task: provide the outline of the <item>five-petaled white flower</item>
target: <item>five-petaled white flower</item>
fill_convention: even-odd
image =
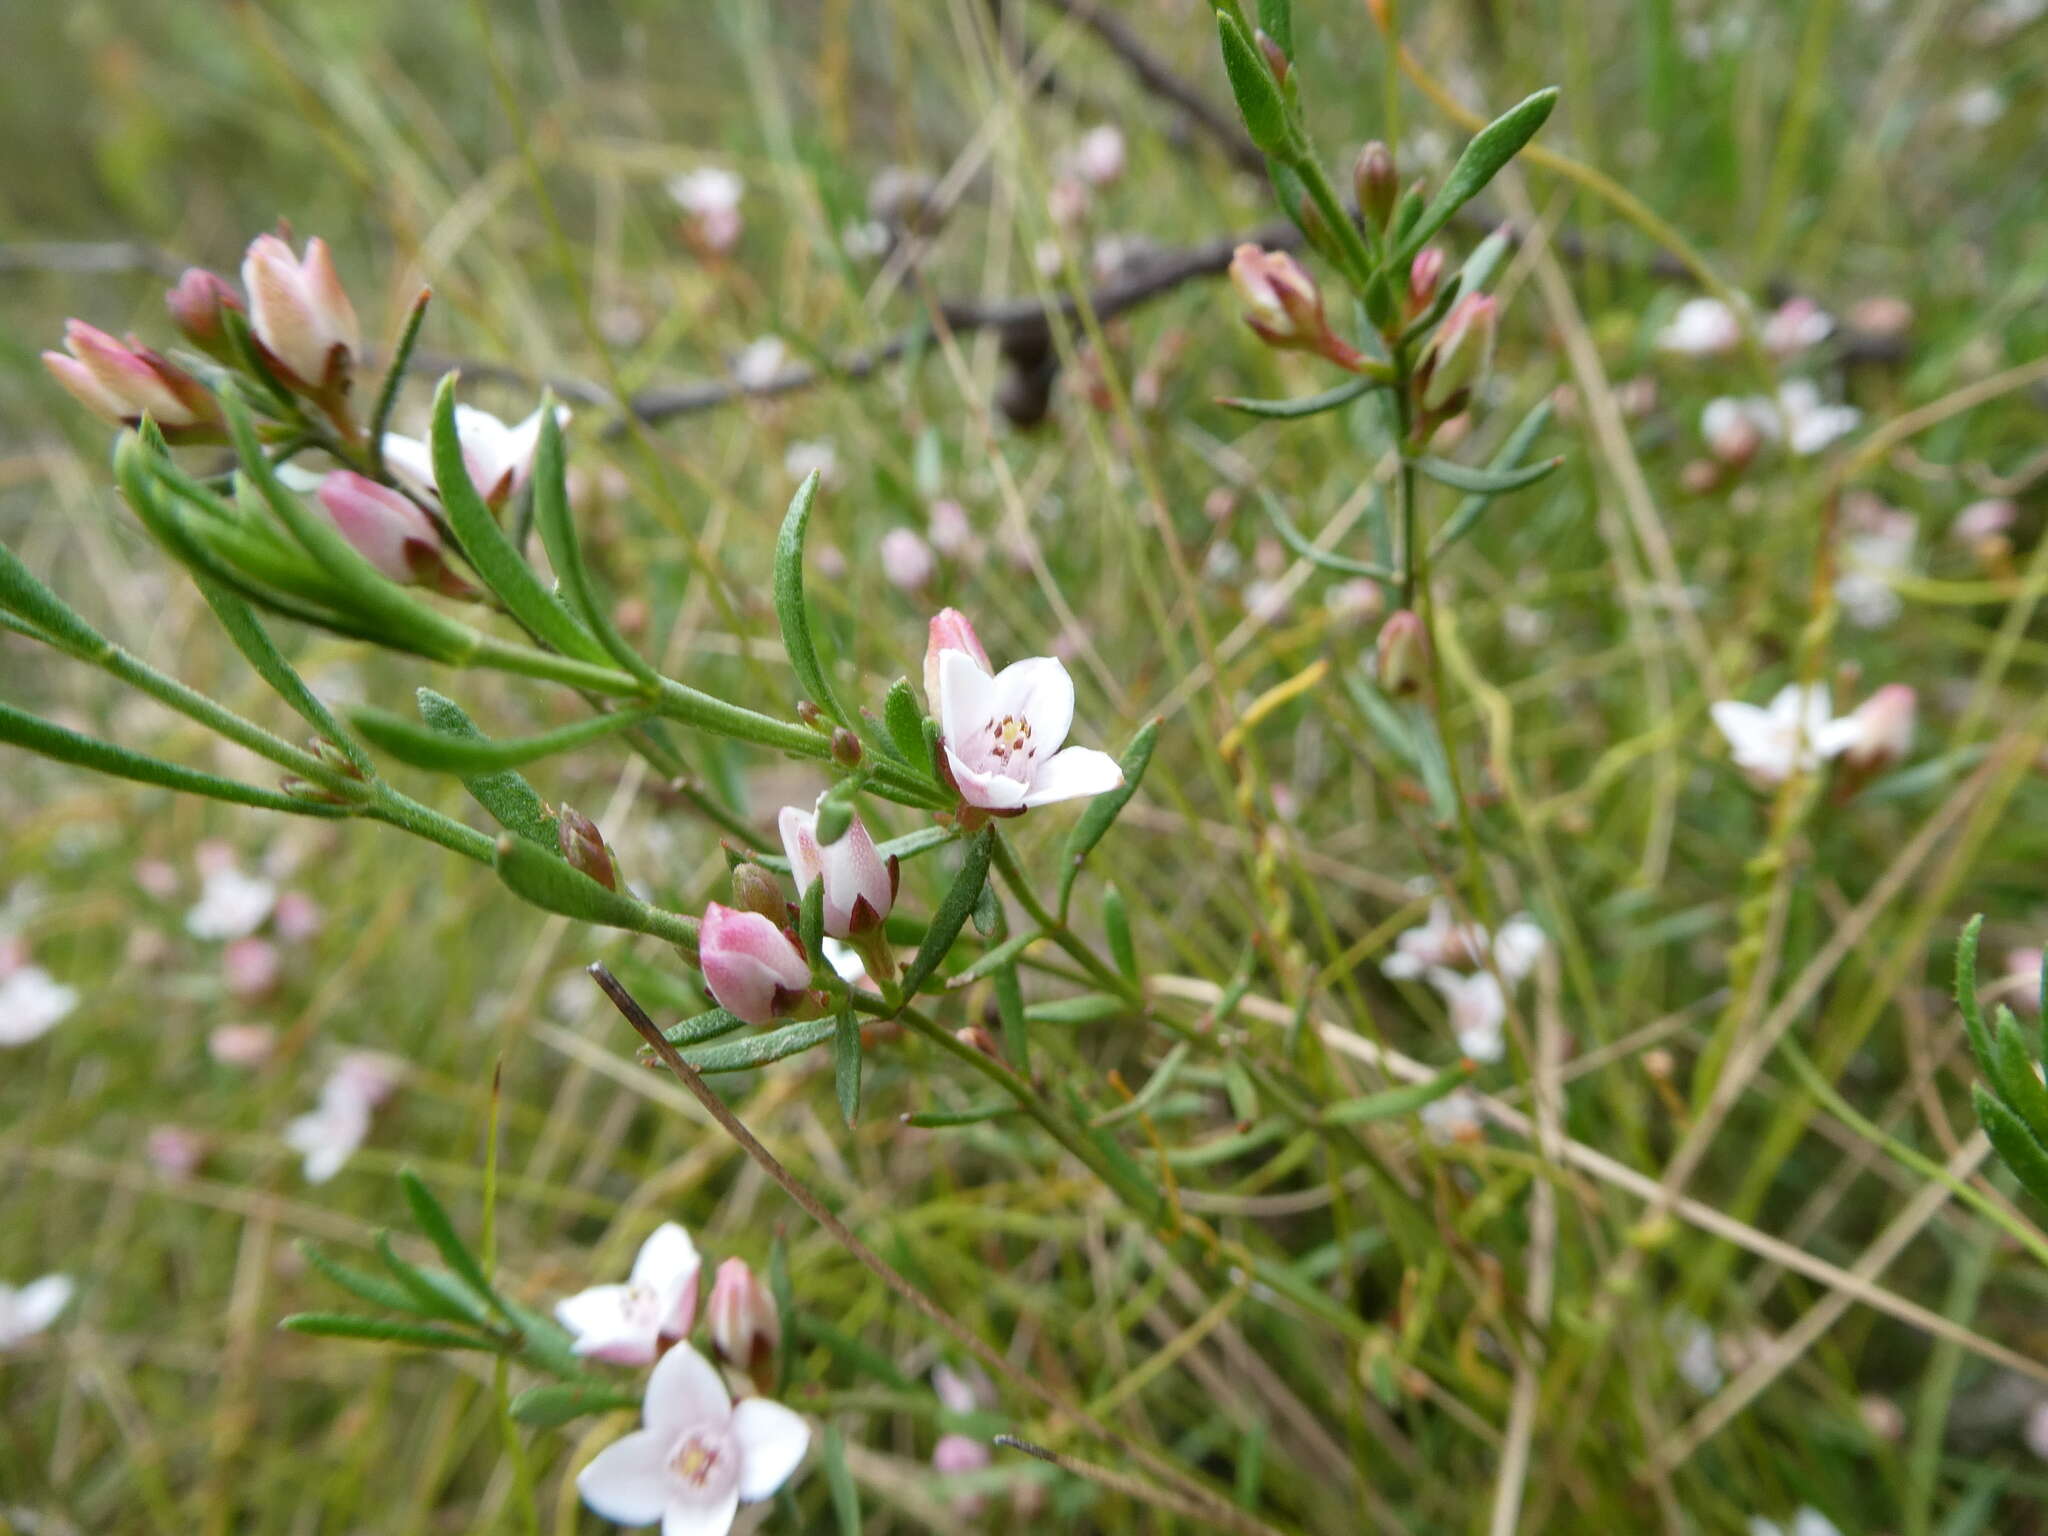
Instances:
[[[222,864],[206,871],[199,901],[187,913],[185,926],[192,936],[203,940],[226,941],[245,937],[257,930],[269,917],[277,899],[276,886],[268,880],[245,874],[231,864]]]
[[[45,1330],[65,1308],[74,1293],[74,1283],[68,1276],[52,1273],[17,1289],[0,1283],[0,1352],[12,1349]]]
[[[992,677],[964,650],[947,650],[940,656],[940,721],[946,763],[963,798],[970,806],[1001,812],[1017,812],[1040,805],[1103,793],[1121,786],[1123,777],[1116,760],[1100,750],[1063,746],[1071,726],[1075,695],[1071,678],[1057,658],[1037,657],[1015,662]]]
[[[1797,772],[1812,772],[1841,746],[1829,737],[1832,708],[1829,690],[1823,683],[1805,687],[1789,683],[1764,707],[1729,700],[1714,702],[1710,711],[1714,723],[1728,741],[1735,765],[1761,788],[1780,785]]]
[[[458,402],[454,409],[456,428],[467,472],[477,492],[492,505],[522,487],[531,474],[543,422],[541,407],[516,424],[508,424],[490,412]],[[421,491],[439,491],[429,442],[388,432],[383,439],[384,461],[393,471]],[[567,406],[556,406],[557,424],[566,427],[571,414]]]
[[[767,1499],[797,1470],[809,1446],[810,1428],[801,1416],[779,1403],[753,1396],[734,1405],[716,1368],[685,1342],[666,1352],[650,1374],[643,1401],[643,1427],[602,1450],[578,1475],[577,1486],[584,1503],[601,1517],[629,1527],[662,1523],[663,1536],[722,1536],[730,1529],[739,1504]]]
[[[79,991],[56,981],[50,974],[37,965],[25,964],[0,974],[0,1046],[22,1046],[40,1038],[72,1012],[79,1002]]]
[[[655,1359],[663,1340],[683,1340],[693,1327],[698,1301],[699,1255],[686,1229],[670,1221],[658,1226],[640,1248],[627,1283],[592,1286],[557,1303],[555,1318],[575,1336],[574,1353],[625,1366],[644,1366]]]
[[[1495,1063],[1505,1055],[1506,1045],[1504,1030],[1508,1009],[1500,978],[1488,969],[1466,974],[1439,967],[1428,970],[1426,980],[1442,997],[1461,1053],[1474,1062]]]

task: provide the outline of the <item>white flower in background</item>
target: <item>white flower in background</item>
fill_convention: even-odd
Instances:
[[[1725,1373],[1720,1362],[1718,1339],[1713,1329],[1702,1319],[1690,1313],[1678,1313],[1667,1319],[1666,1335],[1673,1348],[1676,1369],[1681,1379],[1696,1392],[1704,1396],[1719,1392],[1725,1380]]]
[[[1783,419],[1775,404],[1766,396],[1719,397],[1709,401],[1702,411],[1700,421],[1701,435],[1710,452],[1723,463],[1744,464],[1764,445],[1780,441],[1783,434]]]
[[[601,1517],[626,1526],[662,1525],[664,1536],[723,1536],[731,1528],[739,1503],[767,1499],[795,1473],[809,1447],[810,1429],[803,1417],[779,1403],[753,1396],[734,1405],[716,1368],[687,1343],[679,1343],[662,1356],[648,1379],[643,1402],[643,1427],[606,1447],[578,1474],[577,1487],[585,1505]]]
[[[784,461],[785,472],[794,480],[800,481],[815,470],[825,485],[836,484],[838,467],[836,449],[832,441],[820,439],[794,442],[786,451]]]
[[[24,1046],[40,1038],[75,1010],[81,998],[76,989],[59,983],[48,972],[33,964],[22,964],[0,974],[0,1047]]]
[[[773,334],[765,334],[752,341],[734,358],[731,368],[733,378],[744,390],[757,391],[768,387],[780,372],[788,358],[788,347],[782,338]]]
[[[930,545],[914,529],[899,525],[888,530],[879,541],[877,553],[886,581],[905,593],[915,593],[929,584],[936,572],[936,557]]]
[[[1856,428],[1862,420],[1862,412],[1851,406],[1824,402],[1817,386],[1811,380],[1795,379],[1782,384],[1779,391],[1779,402],[1788,421],[1788,444],[1793,453],[1803,456],[1815,455]]]
[[[667,185],[668,194],[690,218],[690,233],[699,245],[713,254],[728,252],[737,244],[744,226],[739,208],[744,192],[744,182],[736,173],[720,167],[703,166],[672,178]]]
[[[963,799],[972,806],[999,811],[1014,811],[1103,793],[1124,783],[1119,765],[1107,753],[1085,747],[1063,747],[1072,723],[1075,696],[1072,680],[1057,658],[1039,657],[1018,661],[992,677],[967,650],[951,649],[939,655],[939,713],[946,764]]]
[[[888,254],[893,244],[893,237],[888,226],[879,220],[849,220],[842,228],[840,238],[841,246],[848,258],[856,262],[869,262],[878,260]]]
[[[655,1360],[663,1341],[686,1339],[695,1321],[701,1259],[687,1231],[674,1221],[658,1225],[641,1246],[626,1283],[593,1286],[560,1301],[555,1308],[556,1319],[574,1335],[574,1353],[624,1366],[643,1366]]]
[[[1768,706],[1761,707],[1738,701],[1718,701],[1711,706],[1711,719],[1729,743],[1734,764],[1761,788],[1782,784],[1796,772],[1812,772],[1832,753],[1822,742],[1832,718],[1831,696],[1824,683],[1805,688],[1791,683],[1779,691]]]
[[[1835,322],[1832,316],[1811,299],[1796,297],[1788,300],[1766,317],[1761,328],[1763,344],[1771,353],[1782,358],[1817,346],[1834,332]]]
[[[63,1274],[50,1274],[17,1288],[0,1283],[0,1353],[15,1348],[48,1328],[68,1305],[75,1292],[74,1282]]]
[[[395,1089],[403,1064],[381,1053],[361,1051],[348,1053],[336,1065],[323,1084],[315,1110],[292,1120],[283,1131],[286,1144],[302,1155],[304,1176],[309,1183],[322,1184],[336,1175],[366,1140],[374,1111]]]
[[[1835,582],[1835,594],[1849,620],[1861,628],[1882,628],[1894,622],[1903,611],[1903,603],[1890,578],[1910,571],[1917,531],[1917,520],[1909,512],[1888,511],[1874,524],[1848,532],[1843,541],[1843,569]]]
[[[1477,1096],[1469,1088],[1460,1087],[1424,1106],[1420,1112],[1420,1119],[1426,1133],[1433,1142],[1439,1144],[1476,1142],[1483,1136],[1483,1124]]]
[[[2043,1461],[2048,1461],[2048,1397],[2034,1405],[2027,1416],[2023,1431],[2023,1441],[2035,1457]]]
[[[1988,83],[1980,83],[1957,94],[1952,100],[1951,109],[1957,122],[1966,128],[1980,130],[1994,126],[2005,114],[2008,107],[2007,97],[1996,87]]]
[[[1109,185],[1121,177],[1126,167],[1126,144],[1120,128],[1113,124],[1101,124],[1087,131],[1074,147],[1068,158],[1073,173],[1090,185],[1098,188]]]
[[[1461,1054],[1474,1062],[1493,1063],[1505,1056],[1506,1046],[1504,1028],[1507,1017],[1507,1001],[1499,979],[1489,969],[1467,974],[1439,967],[1428,970],[1425,978],[1443,999]]]
[[[2016,1012],[2035,1013],[2040,1010],[2044,956],[2041,947],[2012,948],[2006,955],[2006,966],[2000,989],[2001,994]]]
[[[1993,497],[1971,502],[1959,511],[1948,530],[1949,537],[1966,545],[1975,545],[1985,540],[2006,534],[2017,520],[2018,506],[2011,498]]]
[[[1811,1506],[1802,1506],[1793,1516],[1788,1527],[1760,1516],[1752,1516],[1748,1523],[1749,1536],[1841,1536],[1839,1529],[1825,1516]]]
[[[1852,713],[1830,722],[1820,733],[1819,745],[1824,757],[1839,757],[1843,767],[1863,777],[1880,772],[1903,760],[1911,752],[1917,715],[1917,694],[1909,685],[1891,684],[1879,688]]]
[[[523,486],[531,475],[543,421],[540,407],[512,426],[489,412],[457,402],[454,408],[456,428],[469,478],[483,500],[494,505]],[[382,443],[387,466],[422,491],[439,491],[429,441],[387,432]],[[566,406],[555,407],[558,425],[566,427],[572,415]]]
[[[1709,297],[1695,297],[1681,304],[1655,340],[1660,351],[1689,356],[1716,356],[1732,351],[1742,339],[1740,323],[1734,310],[1720,300]]]
[[[270,916],[278,896],[273,882],[245,874],[231,864],[217,864],[206,870],[199,900],[186,914],[185,927],[194,938],[211,941],[227,941],[245,937],[256,931]]]
[[[1440,898],[1432,901],[1427,921],[1398,935],[1395,941],[1395,952],[1382,962],[1382,972],[1393,979],[1417,979],[1432,968],[1476,965],[1487,943],[1486,929],[1475,923],[1459,923],[1454,920],[1449,903]]]

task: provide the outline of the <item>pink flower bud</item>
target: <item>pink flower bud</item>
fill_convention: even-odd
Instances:
[[[1126,164],[1126,150],[1124,136],[1116,124],[1101,124],[1087,131],[1076,146],[1071,156],[1072,168],[1083,181],[1098,188],[1111,184],[1123,175]]]
[[[890,584],[905,592],[916,592],[928,585],[936,571],[936,560],[930,545],[911,528],[898,526],[885,533],[879,543],[878,552],[884,575]]]
[[[282,974],[282,957],[276,946],[267,939],[252,936],[236,939],[227,944],[222,951],[223,978],[226,989],[230,995],[243,1002],[253,1001],[266,995],[275,988]]]
[[[967,514],[958,502],[950,499],[940,499],[932,503],[929,509],[928,540],[935,550],[949,556],[964,554],[970,550],[973,543],[973,529]]]
[[[778,881],[772,873],[760,865],[749,860],[733,867],[731,879],[735,909],[760,914],[780,927],[787,918],[787,904]]]
[[[609,890],[618,890],[618,876],[615,860],[596,825],[588,816],[564,804],[557,812],[558,843],[564,859],[573,867]]]
[[[1490,367],[1498,319],[1498,303],[1489,295],[1466,296],[1453,305],[1432,337],[1423,359],[1422,408],[1432,412],[1444,409],[1455,396],[1478,385]]]
[[[231,1024],[217,1027],[208,1037],[208,1050],[213,1059],[224,1065],[245,1068],[257,1066],[267,1060],[275,1046],[276,1032],[271,1026],[256,1024]]]
[[[1436,296],[1446,264],[1444,253],[1437,247],[1429,246],[1418,252],[1411,264],[1408,287],[1408,306],[1410,315],[1419,315],[1428,309]]]
[[[294,943],[304,942],[317,934],[324,924],[324,916],[318,902],[303,892],[289,891],[280,895],[275,906],[273,920],[276,931],[281,938]]]
[[[707,907],[699,932],[699,957],[706,984],[715,1002],[749,1024],[765,1024],[791,1010],[810,988],[810,967],[792,939],[776,923],[758,913],[737,911],[714,902]]]
[[[278,235],[257,236],[245,254],[241,276],[249,297],[252,335],[283,382],[309,392],[346,388],[346,369],[361,347],[357,318],[323,240],[309,239],[301,259]]]
[[[994,673],[988,656],[971,623],[959,610],[950,607],[940,611],[930,620],[928,646],[923,675],[926,697],[929,709],[938,710],[940,657],[948,650],[963,651],[986,673]]]
[[[45,350],[41,358],[49,372],[83,405],[108,420],[133,426],[146,414],[170,435],[202,436],[221,422],[216,402],[195,377],[132,339],[126,344],[78,319],[66,322],[65,344],[68,354]]]
[[[1423,689],[1428,673],[1428,637],[1419,615],[1412,610],[1403,609],[1390,616],[1381,629],[1377,643],[1377,667],[1379,684],[1384,691],[1395,696],[1413,695]]]
[[[177,283],[166,295],[166,304],[173,324],[185,338],[203,351],[224,361],[230,356],[224,317],[226,311],[242,312],[244,307],[240,297],[226,281],[211,271],[196,266],[186,270]]]
[[[727,1364],[747,1372],[761,1392],[769,1391],[773,1382],[773,1360],[781,1339],[779,1311],[770,1292],[743,1259],[728,1258],[719,1265],[706,1309],[709,1329],[714,1348]]]
[[[325,475],[316,493],[319,501],[348,543],[376,569],[394,582],[435,586],[443,590],[459,590],[462,585],[445,563],[436,526],[414,502],[398,491],[348,470],[336,470]]]
[[[1842,780],[1836,788],[1845,797],[1871,778],[1906,758],[1912,748],[1917,712],[1917,695],[1911,686],[1894,683],[1879,688],[1851,714],[1822,727],[1821,749],[1825,755],[1836,755]]]
[[[1393,155],[1385,143],[1374,139],[1362,149],[1355,164],[1353,176],[1354,192],[1362,213],[1375,228],[1384,229],[1390,221],[1399,193],[1398,172]]]
[[[171,1124],[163,1124],[152,1128],[147,1138],[146,1147],[148,1159],[157,1172],[171,1179],[187,1178],[196,1171],[205,1156],[207,1148],[205,1139],[191,1129]]]
[[[816,839],[816,815],[793,807],[783,807],[779,817],[779,829],[800,896],[815,881],[822,879],[824,933],[841,940],[876,929],[893,907],[898,878],[893,861],[883,861],[859,816],[854,814],[845,834],[835,843],[821,846]]]
[[[1289,252],[1268,252],[1248,243],[1237,247],[1229,268],[1230,279],[1245,307],[1247,324],[1269,344],[1281,348],[1319,350],[1328,329],[1317,285]]]

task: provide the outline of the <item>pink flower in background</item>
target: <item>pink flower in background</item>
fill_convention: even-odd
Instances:
[[[1087,130],[1068,156],[1074,173],[1090,186],[1101,188],[1114,182],[1122,176],[1126,167],[1126,146],[1122,131],[1114,124],[1104,123]]]
[[[696,1317],[701,1259],[687,1231],[675,1222],[664,1222],[642,1244],[626,1283],[593,1286],[560,1301],[554,1316],[574,1337],[574,1353],[625,1366],[642,1366],[654,1361],[664,1342],[687,1338]]]
[[[714,902],[706,909],[699,932],[699,958],[707,986],[718,1005],[750,1024],[766,1024],[787,1011],[810,989],[810,966],[788,934],[768,918],[756,912],[738,911]]]
[[[323,911],[315,899],[303,892],[289,891],[279,896],[274,913],[274,928],[280,938],[293,943],[303,942],[317,935],[325,924]]]
[[[1050,656],[1017,661],[993,677],[967,652],[955,649],[940,655],[940,720],[946,764],[963,799],[971,806],[998,811],[1018,811],[1059,801],[1096,795],[1120,787],[1124,778],[1116,761],[1101,750],[1064,746],[1074,711],[1074,684],[1062,664]]]
[[[268,1059],[275,1046],[276,1032],[271,1026],[258,1024],[232,1024],[216,1027],[208,1037],[209,1054],[223,1065],[247,1068],[259,1065]]]
[[[1965,506],[1950,525],[1949,536],[1957,541],[1971,545],[2007,533],[2017,519],[2018,506],[2011,498],[1996,497],[1977,500]]]
[[[282,956],[275,944],[264,938],[252,936],[230,941],[222,951],[223,980],[229,995],[247,1003],[266,995],[276,987],[282,975]]]
[[[688,229],[694,243],[704,252],[721,255],[736,247],[745,226],[739,207],[745,190],[743,180],[735,172],[708,164],[670,179],[667,189],[671,198],[689,217]]]
[[[197,1170],[206,1153],[206,1140],[197,1133],[184,1127],[166,1124],[154,1127],[149,1133],[146,1144],[146,1153],[151,1164],[160,1174],[173,1179],[188,1177]]]
[[[928,540],[933,549],[946,556],[957,556],[967,553],[973,545],[973,528],[966,512],[959,502],[948,498],[942,498],[932,502],[928,510]]]
[[[75,1292],[74,1282],[66,1275],[51,1274],[17,1288],[0,1283],[0,1353],[14,1349],[48,1328],[68,1305]]]
[[[323,1084],[316,1109],[289,1122],[283,1135],[287,1145],[302,1154],[304,1177],[312,1184],[324,1183],[338,1173],[367,1137],[375,1109],[395,1090],[403,1064],[378,1052],[356,1051],[343,1056]]]
[[[132,874],[138,888],[153,899],[167,901],[176,894],[180,881],[175,869],[169,862],[159,859],[140,859],[133,865]]]
[[[1834,318],[1812,300],[1801,296],[1788,300],[1765,319],[1761,331],[1764,346],[1777,357],[1787,357],[1818,345],[1829,337],[1835,329]]]
[[[262,235],[249,245],[242,268],[243,283],[249,297],[251,330],[259,346],[286,381],[306,390],[324,389],[330,378],[345,379],[345,369],[361,348],[357,318],[323,240],[309,239],[302,258],[294,256],[289,246],[276,235]]]
[[[878,554],[885,579],[900,590],[913,593],[921,590],[929,584],[936,571],[936,558],[931,547],[922,536],[909,527],[897,526],[887,531],[879,541]]]
[[[813,882],[822,879],[824,932],[838,940],[874,930],[893,907],[897,881],[894,865],[880,856],[865,825],[856,813],[843,836],[835,844],[820,846],[816,839],[816,814],[784,806],[777,822],[800,898]]]
[[[1832,721],[1821,730],[1819,739],[1823,755],[1838,757],[1844,767],[1863,775],[1878,773],[1903,760],[1912,750],[1917,709],[1916,691],[1904,684],[1890,684],[1878,689],[1851,714]]]
[[[804,1418],[779,1403],[753,1396],[734,1405],[716,1368],[686,1342],[665,1352],[648,1379],[643,1402],[643,1427],[602,1450],[578,1475],[577,1488],[586,1506],[603,1518],[629,1527],[662,1523],[666,1536],[725,1536],[741,1503],[767,1499],[795,1473],[809,1448],[810,1430]]]

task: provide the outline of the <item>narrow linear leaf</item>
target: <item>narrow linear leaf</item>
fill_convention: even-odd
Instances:
[[[1394,263],[1403,268],[1421,246],[1449,221],[1458,209],[1478,194],[1509,161],[1532,139],[1554,109],[1559,94],[1555,86],[1536,92],[1489,123],[1466,146],[1440,189],[1400,241]]]
[[[509,1411],[515,1422],[534,1428],[553,1428],[587,1415],[637,1408],[640,1396],[602,1383],[569,1382],[534,1386],[519,1393],[512,1400]]]
[[[1529,447],[1548,423],[1552,409],[1549,400],[1540,401],[1515,427],[1487,467],[1494,472],[1505,472],[1518,466]],[[1478,494],[1465,498],[1442,526],[1431,545],[1432,559],[1452,546],[1472,529],[1494,499],[1491,494]]]
[[[1428,1080],[1341,1102],[1326,1109],[1320,1118],[1327,1124],[1358,1125],[1412,1113],[1446,1096],[1471,1077],[1471,1071],[1461,1063]]]
[[[1987,1082],[1995,1084],[1999,1081],[1999,1069],[1991,1037],[1986,1027],[1978,998],[1976,965],[1983,920],[1982,913],[1970,918],[1958,941],[1955,965],[1955,1000],[1964,1022],[1968,1039],[1980,1073]]]
[[[473,1297],[463,1294],[460,1288],[434,1284],[427,1273],[399,1256],[393,1247],[388,1233],[380,1232],[374,1241],[380,1261],[412,1301],[414,1310],[449,1321],[488,1328],[492,1325],[482,1303]]]
[[[297,1333],[432,1350],[467,1350],[500,1354],[500,1345],[486,1338],[427,1325],[333,1313],[301,1313],[284,1317],[278,1327]]]
[[[194,582],[234,644],[263,680],[304,720],[339,749],[365,777],[373,777],[376,769],[362,746],[311,691],[276,646],[247,602],[207,577],[194,572]]]
[[[659,686],[657,670],[619,633],[587,567],[574,526],[567,490],[565,452],[560,424],[552,394],[546,393],[541,401],[541,428],[531,485],[536,523],[549,560],[571,607],[595,636],[606,653],[645,685]]]
[[[438,1308],[428,1309],[405,1288],[386,1279],[335,1260],[313,1243],[301,1240],[295,1247],[310,1266],[336,1285],[362,1301],[396,1312],[409,1312],[424,1316],[440,1315]]]
[[[1295,554],[1320,568],[1338,574],[1363,577],[1390,583],[1398,580],[1398,573],[1384,565],[1339,555],[1317,547],[1293,524],[1270,491],[1260,487],[1262,505],[1281,538]]]
[[[567,656],[608,666],[612,657],[543,585],[531,566],[509,540],[470,479],[455,416],[456,372],[448,373],[437,388],[430,436],[435,479],[449,527],[479,576],[520,624],[547,646]]]
[[[603,926],[644,933],[667,940],[694,955],[697,938],[697,920],[654,907],[623,892],[611,890],[566,863],[558,855],[523,837],[507,836],[497,841],[494,863],[500,879],[518,896],[543,910]]]
[[[0,606],[20,616],[73,652],[95,658],[112,650],[111,644],[57,596],[55,592],[38,579],[9,547],[0,543]]]
[[[1483,292],[1492,279],[1512,244],[1512,231],[1504,226],[1488,234],[1466,259],[1459,272],[1460,290],[1467,294]]]
[[[1033,1004],[1025,1009],[1026,1016],[1033,1022],[1055,1024],[1082,1024],[1120,1017],[1130,1012],[1130,1005],[1122,999],[1107,993],[1088,993],[1069,998]]]
[[[423,287],[416,296],[410,308],[380,385],[369,420],[367,438],[373,479],[385,478],[384,441],[399,391],[409,367],[432,295],[431,288]]]
[[[805,694],[828,718],[851,729],[852,723],[833,688],[821,662],[811,630],[804,581],[803,561],[808,522],[822,479],[816,469],[805,478],[792,499],[779,532],[773,570],[773,599],[788,659]]]
[[[954,1128],[1002,1119],[1020,1112],[1014,1100],[1004,1098],[984,1102],[957,1110],[916,1112],[902,1115],[902,1123],[908,1126],[923,1129]]]
[[[664,1031],[664,1037],[679,1048],[704,1043],[745,1027],[745,1021],[721,1008],[715,1008],[684,1020]]]
[[[1994,1056],[2000,1072],[1996,1082],[2001,1100],[2021,1118],[2036,1141],[2048,1148],[2048,1089],[2037,1074],[2016,1019],[2009,1008],[1999,1005],[1994,1041]]]
[[[1307,418],[1336,409],[1375,389],[1390,387],[1387,382],[1370,376],[1362,376],[1317,394],[1296,399],[1264,399],[1244,397],[1220,397],[1215,401],[1219,405],[1261,418],[1290,420]]]
[[[1163,721],[1157,716],[1140,727],[1118,761],[1124,781],[1118,788],[1090,800],[1070,832],[1062,856],[1062,870],[1056,910],[1064,915],[1083,863],[1139,788],[1154,751]]]
[[[540,797],[522,776],[510,770],[462,777],[466,790],[502,827],[551,851],[557,848],[557,826]],[[415,695],[421,716],[436,733],[460,742],[489,742],[458,704],[429,688],[420,687]]]
[[[1120,972],[1135,983],[1139,976],[1138,962],[1125,902],[1118,888],[1112,884],[1105,887],[1103,895],[1103,916],[1105,933],[1112,958]]]
[[[1979,1121],[1992,1145],[2023,1186],[2039,1201],[2048,1205],[2048,1152],[2029,1132],[2020,1118],[1979,1084],[1972,1084],[1972,1097]]]
[[[351,712],[351,720],[367,741],[392,757],[411,766],[468,777],[488,775],[565,752],[610,735],[629,730],[649,717],[650,711],[636,708],[598,715],[549,731],[518,738],[490,738],[479,733],[463,736],[433,727],[422,727],[388,711],[366,707]]]
[[[826,1018],[796,1023],[744,1039],[684,1053],[684,1059],[701,1074],[708,1075],[749,1070],[807,1051],[832,1038],[837,1030],[836,1020]]]
[[[917,951],[905,972],[901,993],[906,999],[915,996],[945,957],[972,914],[989,871],[993,850],[994,826],[985,827],[968,842],[962,866],[936,912]]]
[[[1429,478],[1452,489],[1489,496],[1497,496],[1532,485],[1553,472],[1564,460],[1560,456],[1510,470],[1482,469],[1427,455],[1408,460],[1414,468]]]
[[[986,952],[965,969],[948,978],[948,988],[958,990],[1014,961],[1026,948],[1045,937],[1044,930],[1033,928],[1022,933],[1010,936]]]
[[[840,1536],[861,1536],[862,1522],[858,1491],[847,1465],[843,1438],[837,1426],[828,1424],[823,1431],[821,1449],[822,1459]]]
[[[855,1126],[859,1117],[862,1071],[862,1043],[859,1023],[849,1002],[842,1005],[835,1020],[834,1049],[835,1090],[842,1115],[849,1129]]]
[[[457,1233],[445,1209],[416,1173],[408,1168],[400,1171],[400,1183],[417,1224],[454,1273],[507,1321],[514,1321],[503,1300],[496,1293],[475,1257]]]
[[[1030,1024],[1023,999],[1022,988],[1017,966],[1011,962],[998,968],[994,974],[991,987],[1003,1033],[1004,1048],[1017,1072],[1029,1077],[1031,1059]]]

